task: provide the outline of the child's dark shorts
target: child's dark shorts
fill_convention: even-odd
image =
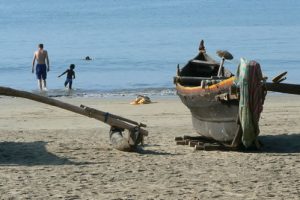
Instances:
[[[65,85],[69,84],[69,86],[72,85],[72,79],[68,78],[66,78]]]

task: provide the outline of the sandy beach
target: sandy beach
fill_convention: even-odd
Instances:
[[[129,104],[132,99],[122,97],[113,99],[103,98],[56,98],[62,101],[77,105],[83,104],[94,108],[123,116],[148,125],[149,136],[145,140],[145,147],[139,152],[123,152],[113,149],[109,143],[109,126],[99,121],[54,107],[24,99],[0,96],[0,199],[300,199],[300,96],[268,94],[260,122],[261,133],[259,138],[265,146],[260,151],[244,152],[194,151],[192,147],[175,145],[174,136],[195,135],[192,125],[189,111],[180,101],[178,97],[168,97],[152,98],[155,103],[136,106]]]

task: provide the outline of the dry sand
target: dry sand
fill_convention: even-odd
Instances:
[[[110,146],[108,136],[109,126],[101,122],[64,110],[24,99],[0,96],[0,199],[300,199],[300,96],[286,95],[268,95],[260,123],[261,133],[259,138],[264,144],[263,150],[255,152],[247,152],[195,151],[187,146],[175,146],[174,136],[194,135],[189,112],[177,97],[169,98],[152,98],[157,103],[135,106],[129,105],[130,99],[122,98],[117,99],[63,98],[57,99],[76,105],[82,104],[130,118],[147,124],[149,133],[144,149],[138,153],[129,153],[116,150]]]

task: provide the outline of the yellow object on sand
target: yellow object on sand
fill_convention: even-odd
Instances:
[[[151,102],[151,101],[149,97],[141,95],[138,95],[136,99],[129,104],[135,105],[146,104],[152,103]]]

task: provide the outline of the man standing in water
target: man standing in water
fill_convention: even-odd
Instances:
[[[39,48],[34,54],[34,55],[32,63],[32,73],[34,73],[35,60],[36,62],[37,60],[36,71],[36,77],[37,77],[40,90],[48,91],[47,90],[46,83],[47,73],[50,69],[49,62],[48,54],[46,50],[43,49],[43,44],[39,44],[38,47]]]

